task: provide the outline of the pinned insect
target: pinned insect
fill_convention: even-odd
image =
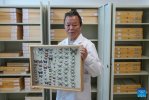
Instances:
[[[65,56],[65,60],[68,60],[68,56]]]
[[[45,53],[45,57],[48,57],[48,53]]]
[[[61,74],[63,73],[58,73],[59,76],[63,75]]]
[[[58,75],[57,79],[58,81],[62,81],[63,79],[63,77],[59,77]]]
[[[47,69],[47,66],[43,66],[44,69]]]
[[[49,51],[53,51],[53,48],[50,48]]]
[[[71,60],[75,60],[75,58],[76,57],[72,56]]]
[[[51,83],[47,84],[50,86],[51,86]]]
[[[38,67],[38,70],[41,71],[42,69],[42,67]]]
[[[38,63],[38,60],[34,60],[34,63]]]
[[[43,80],[47,81],[49,79],[46,78]]]
[[[68,80],[68,77],[66,75],[64,78],[65,82],[69,81]]]
[[[44,72],[45,75],[47,72]]]
[[[73,83],[71,84],[72,88],[75,88],[75,83]]]
[[[58,68],[62,68],[62,63],[58,63]]]
[[[66,52],[69,52],[69,48],[64,48],[65,53]]]
[[[39,60],[39,63],[42,63],[42,60]]]
[[[68,87],[69,84],[68,83],[64,83],[64,87]]]
[[[40,82],[40,84],[43,84],[43,82]]]
[[[51,68],[51,66],[46,66],[49,68]]]
[[[39,74],[43,74],[43,71],[38,71]]]
[[[64,75],[68,75],[68,70],[66,73],[64,70]]]
[[[34,73],[37,73],[37,70],[34,70]]]
[[[71,64],[71,68],[75,68],[75,64]]]
[[[70,48],[71,54],[75,54],[76,56],[77,52],[77,49],[73,50],[74,49]]]
[[[37,66],[37,64],[34,64],[34,66]]]
[[[42,65],[39,65],[39,67],[42,67]]]
[[[49,82],[45,82],[45,86],[47,83],[47,86]]]
[[[36,85],[37,84],[38,84],[39,81],[34,81]]]
[[[43,60],[44,63],[47,63],[47,60]]]
[[[52,61],[53,59],[53,55],[49,55],[49,60]]]
[[[73,82],[74,82],[74,78],[69,79]]]
[[[71,74],[75,74],[75,71],[71,71]]]
[[[43,48],[38,48],[39,51],[43,51]]]
[[[44,77],[42,76],[44,75],[39,75],[40,78]]]
[[[48,53],[49,49],[45,49],[45,52]]]
[[[58,86],[62,86],[63,88],[63,84],[64,83],[60,82],[59,81]]]

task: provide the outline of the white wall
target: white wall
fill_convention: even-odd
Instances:
[[[118,5],[149,5],[149,0],[5,0],[0,0],[0,4],[11,5],[39,5],[40,3],[40,1],[42,1],[43,4],[46,5],[48,4],[48,1],[50,1],[51,5],[101,5],[105,4],[109,2],[114,2]]]

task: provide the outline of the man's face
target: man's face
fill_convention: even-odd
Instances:
[[[81,25],[80,27],[79,18],[76,16],[70,16],[72,17],[68,16],[67,16],[65,20],[65,25],[64,23],[65,30],[67,34],[69,39],[72,40],[76,40],[80,33],[80,31],[82,27]]]

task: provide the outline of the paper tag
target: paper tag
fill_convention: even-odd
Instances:
[[[29,33],[23,33],[24,36],[29,36]]]
[[[54,36],[54,33],[49,34],[52,36]]]
[[[11,36],[17,36],[17,33],[11,33]]]
[[[25,83],[25,85],[30,85],[32,83]]]
[[[16,16],[16,13],[10,13],[11,16]]]
[[[83,19],[83,16],[81,16],[81,19]]]
[[[23,54],[24,57],[29,57],[29,54]]]
[[[118,55],[117,58],[120,58],[120,55]]]
[[[54,13],[52,12],[50,12],[50,17],[52,15],[53,17]]]
[[[24,30],[24,33],[29,33],[29,30]]]
[[[122,23],[119,21],[117,21],[117,23]]]
[[[116,73],[119,73],[119,71],[116,71]]]
[[[51,39],[54,39],[53,35],[52,37],[51,35]]]
[[[23,50],[29,50],[29,47],[22,47]]]
[[[16,23],[16,20],[11,20],[11,23]]]
[[[121,32],[121,29],[118,29],[118,32]]]
[[[118,37],[119,40],[123,39],[121,38],[123,37]]]
[[[122,87],[117,87],[117,89],[120,89]]]
[[[30,99],[24,99],[27,100],[32,100]]]
[[[139,30],[135,30],[135,32],[139,32]]]
[[[116,70],[120,70],[120,68],[116,68]]]
[[[11,32],[17,32],[17,30],[11,30]]]
[[[29,17],[27,16],[23,16],[23,19],[29,19]]]
[[[146,89],[144,88],[141,88],[137,89],[137,97],[146,97]]]
[[[120,17],[116,17],[116,19],[120,19]]]
[[[25,69],[25,71],[28,71],[28,69]]]
[[[51,32],[55,32],[54,29],[51,29]]]
[[[77,9],[77,12],[83,12],[83,9]]]
[[[17,26],[11,26],[12,29],[17,29]]]
[[[25,86],[25,88],[32,88],[29,86]]]
[[[13,80],[13,82],[19,82],[19,80]]]
[[[26,72],[21,72],[21,74],[26,74]]]
[[[118,36],[121,36],[121,33],[118,33]]]
[[[14,92],[19,92],[19,90],[14,90]]]
[[[117,50],[121,50],[121,48],[117,48]]]
[[[98,16],[98,13],[96,12],[95,11],[94,16]]]
[[[29,46],[28,43],[23,43],[23,46]]]
[[[11,16],[11,19],[16,19],[16,16]]]
[[[121,52],[117,52],[117,54],[121,54]]]
[[[24,54],[29,54],[29,53],[28,49],[27,51],[23,51]]]
[[[14,83],[14,85],[19,85],[19,83]]]
[[[134,21],[134,23],[138,23],[138,21]]]
[[[11,55],[14,57],[18,57],[18,55]]]
[[[30,38],[28,37],[24,37],[23,35],[23,40],[28,40]]]
[[[50,9],[50,12],[54,12],[54,9]]]
[[[120,93],[120,90],[117,90],[117,93]]]
[[[24,14],[24,12],[27,12],[28,14],[28,9],[22,9]]]
[[[116,66],[120,66],[120,64],[116,64]]]
[[[11,37],[11,40],[17,40],[17,37]]]
[[[2,85],[2,82],[0,82],[0,85]]]
[[[16,8],[10,8],[10,12],[16,12]]]
[[[29,63],[23,63],[23,66],[29,66]]]
[[[140,19],[138,17],[134,17],[134,19]]]
[[[118,12],[117,15],[121,15],[121,12]]]
[[[50,20],[51,23],[53,23],[53,20]]]
[[[30,13],[23,13],[23,17],[25,15],[26,16],[30,15],[28,14]]]
[[[139,13],[135,13],[135,15],[139,15]]]
[[[29,29],[29,26],[23,26],[23,29]]]
[[[28,20],[23,20],[23,23],[28,23]]]
[[[1,81],[3,79],[1,78],[0,78]]]

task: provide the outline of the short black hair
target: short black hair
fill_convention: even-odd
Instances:
[[[76,11],[70,11],[66,13],[65,14],[64,23],[65,25],[65,20],[67,16],[73,17],[71,16],[77,16],[79,18],[80,26],[82,26],[82,20],[78,12]]]

